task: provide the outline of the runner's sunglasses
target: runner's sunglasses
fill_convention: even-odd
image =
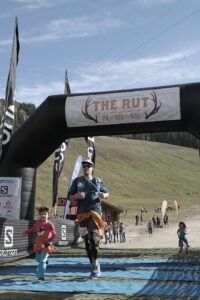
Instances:
[[[83,164],[83,168],[87,168],[85,167],[89,168],[93,166],[89,164],[85,164],[84,166]]]

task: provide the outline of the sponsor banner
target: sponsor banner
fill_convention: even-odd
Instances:
[[[56,148],[55,155],[53,171],[53,193],[52,206],[55,206],[57,202],[57,201],[58,181],[64,165],[66,151],[69,145],[69,141],[67,140],[63,142],[57,150]]]
[[[5,263],[25,257],[33,253],[33,246],[36,234],[34,233],[30,235],[24,235],[22,234],[25,229],[31,228],[36,221],[24,220],[11,220],[3,218],[0,218],[0,264]],[[56,229],[56,237],[52,243],[56,246],[70,246],[76,242],[79,236],[79,230],[76,224],[71,220],[64,220],[60,218],[51,218],[51,220],[54,224]]]
[[[14,248],[14,226],[9,225],[7,226],[5,225],[2,229],[3,247],[2,247],[0,242],[0,258],[3,257],[16,257],[18,254],[18,249],[16,248]]]
[[[85,139],[88,147],[87,150],[87,159],[91,160],[94,164],[95,165],[96,154],[95,147],[95,141],[94,137],[86,137]]]
[[[15,177],[0,177],[0,217],[3,218],[19,220],[20,219],[20,215],[21,195],[21,187],[22,181],[21,183],[21,178]]]
[[[180,87],[173,87],[171,88],[167,88],[143,90],[123,92],[112,92],[101,94],[68,96],[66,102],[65,112],[68,127],[100,126],[105,125],[135,123],[153,122],[160,121],[179,120],[181,119],[180,108]]]

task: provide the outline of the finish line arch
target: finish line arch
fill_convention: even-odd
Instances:
[[[65,139],[80,137],[107,135],[143,133],[154,132],[187,131],[200,139],[200,83],[193,83],[189,84],[137,89],[91,93],[86,93],[49,96],[12,136],[10,142],[8,150],[0,166],[0,176],[15,177],[22,177],[22,192],[21,219],[32,219],[34,214],[36,169],[52,154]]]

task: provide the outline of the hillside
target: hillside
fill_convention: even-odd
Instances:
[[[142,207],[148,208],[149,212],[153,214],[156,207],[160,207],[163,200],[166,199],[171,207],[174,198],[179,202],[181,210],[180,211],[181,217],[185,217],[197,214],[199,210],[200,191],[199,186],[200,160],[198,151],[193,149],[166,144],[144,141],[132,140],[113,137],[95,137],[96,153],[96,162],[95,175],[103,178],[110,191],[111,195],[109,199],[110,203],[129,211],[126,217],[130,218],[140,211]],[[43,204],[51,205],[52,201],[52,179],[54,154],[38,168],[37,179],[36,206]],[[67,195],[68,185],[76,158],[81,153],[85,158],[86,148],[85,139],[71,139],[69,148],[65,163],[64,169],[59,179],[59,196],[63,197]],[[59,208],[58,213],[62,214],[62,208]],[[175,214],[171,219],[176,218]]]

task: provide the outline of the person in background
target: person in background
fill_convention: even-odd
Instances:
[[[100,263],[98,261],[98,253],[99,243],[103,236],[103,232],[105,228],[105,223],[102,218],[102,214],[101,201],[105,199],[109,196],[109,192],[102,179],[93,176],[94,170],[94,163],[90,160],[82,160],[83,176],[78,177],[74,179],[68,193],[67,198],[71,201],[77,200],[77,217],[80,227],[80,231],[84,240],[85,244],[85,248],[89,259],[91,264],[91,272],[90,277],[93,278],[100,277],[101,275]]]
[[[183,222],[179,222],[177,233],[179,240],[179,249],[180,247],[179,253],[181,253],[185,247],[186,251],[187,254],[188,252],[188,248],[189,246],[188,241],[186,237],[187,232],[186,229],[186,224]]]
[[[152,234],[152,226],[153,228],[152,222],[150,219],[148,222],[147,229],[148,227],[149,236],[153,235]]]
[[[38,210],[40,219],[36,221],[34,225],[30,228],[23,232],[24,236],[26,234],[31,235],[29,234],[37,233],[37,237],[35,238],[33,251],[36,253],[36,260],[38,263],[36,271],[36,278],[43,281],[45,279],[44,277],[46,269],[47,264],[47,260],[50,253],[55,253],[55,250],[53,246],[52,247],[52,242],[56,236],[56,231],[54,225],[51,221],[49,221],[50,214],[50,210],[49,208],[44,206],[45,207],[40,207]]]
[[[126,240],[125,232],[125,228],[123,223],[122,221],[119,225],[119,231],[120,243],[123,242],[127,241]]]
[[[154,230],[157,226],[157,223],[154,215],[152,218],[152,219]]]
[[[113,223],[113,231],[114,243],[118,242],[119,240],[119,228],[118,223],[119,222],[115,221]]]
[[[113,223],[111,220],[108,227],[109,237],[109,243],[112,243],[113,241]]]
[[[108,225],[106,221],[105,223],[104,235],[105,239],[105,244],[108,244],[109,238]]]
[[[156,220],[156,227],[159,228],[160,226],[160,219],[157,215]]]
[[[136,214],[135,219],[135,226],[138,226],[139,224],[139,216],[140,215]]]
[[[168,224],[168,216],[169,215],[165,214],[163,220],[163,224],[164,222],[165,228]]]

